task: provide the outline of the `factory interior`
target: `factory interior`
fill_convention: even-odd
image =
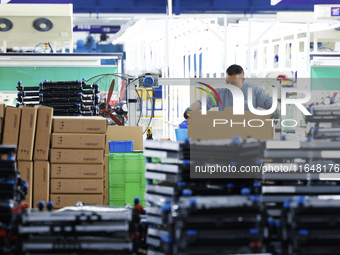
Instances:
[[[206,0],[113,0],[0,0],[0,254],[13,255],[65,254],[74,255],[219,255],[246,254],[269,255],[340,255],[340,0],[242,0],[238,1]]]

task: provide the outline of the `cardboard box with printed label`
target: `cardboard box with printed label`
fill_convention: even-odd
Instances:
[[[48,161],[34,161],[34,166],[33,187],[33,205],[32,207],[36,208],[39,201],[45,201],[45,203],[49,201],[50,175],[50,165]]]
[[[107,130],[107,119],[103,117],[53,117],[53,132],[56,133],[88,133],[105,134]]]
[[[3,131],[3,127],[4,119],[2,118],[0,118],[0,144],[2,144]]]
[[[54,204],[54,208],[58,209],[61,208],[68,206],[72,206],[79,202],[81,202],[85,205],[91,206],[95,206],[102,205],[103,203],[103,196],[101,195],[95,195],[85,194],[87,195],[79,194],[72,195],[68,194],[52,194],[50,195],[50,199]]]
[[[3,135],[3,139],[2,143],[5,145],[18,145],[21,116],[21,108],[10,107],[6,107],[5,114],[4,122]]]
[[[102,194],[103,192],[103,180],[101,179],[90,179],[92,180],[86,179],[51,179],[51,194]]]
[[[33,178],[33,162],[31,161],[18,161],[17,167],[20,172],[21,178],[27,183],[28,187],[27,193],[25,197],[25,200],[21,201],[27,203],[29,206],[29,208],[32,208],[32,204]]]
[[[86,163],[99,164],[103,163],[104,151],[102,150],[91,150],[69,149],[51,149],[50,154],[50,162],[53,163],[75,163],[73,164],[82,163]]]
[[[109,150],[108,141],[112,141],[133,140],[133,149],[134,151],[139,150],[143,150],[143,127],[127,126],[108,126],[107,135],[107,141],[105,150],[105,154],[109,154]]]
[[[89,134],[67,133],[54,133],[52,134],[51,143],[51,147],[54,148],[58,148],[73,149],[77,148],[82,149],[104,149],[105,147],[105,134]]]
[[[33,157],[34,144],[35,138],[36,126],[37,112],[37,108],[35,107],[29,107],[23,106],[22,109],[22,114],[20,126],[19,142],[18,147],[17,156],[17,160],[23,160],[32,161]]]
[[[66,179],[76,178],[81,179],[79,178],[90,179],[101,179],[103,178],[104,166],[103,164],[51,164],[51,177],[52,179],[59,178],[68,178]]]
[[[34,151],[34,155],[33,159],[36,160],[43,160],[47,161],[49,156],[50,139],[52,126],[53,108],[49,107],[39,106],[38,108],[37,119],[36,134],[35,138]]]
[[[139,126],[140,127],[128,126],[108,126],[108,128],[106,138],[105,154],[104,165],[105,163],[104,170],[104,205],[108,205],[109,202],[108,197],[108,189],[109,191],[108,182],[108,164],[109,146],[108,142],[111,141],[129,140],[133,140],[133,149],[134,151],[143,150],[143,128]]]
[[[5,116],[5,109],[6,105],[4,103],[0,103],[0,118],[4,118]]]

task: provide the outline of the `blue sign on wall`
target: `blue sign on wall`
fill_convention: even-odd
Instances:
[[[331,7],[331,16],[340,16],[340,7]]]
[[[99,33],[116,33],[120,30],[120,26],[109,26],[91,25],[77,25],[73,27],[73,32],[82,32]]]

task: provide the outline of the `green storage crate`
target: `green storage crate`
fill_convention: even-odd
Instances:
[[[145,190],[146,192],[146,186],[141,185],[140,187],[140,191],[141,197],[139,198],[144,200]]]
[[[125,206],[125,202],[124,199],[117,199],[113,200],[109,200],[109,205],[112,206],[117,206],[122,207],[120,206]]]
[[[145,158],[142,153],[109,153],[109,204],[116,206],[124,206],[125,204],[129,204],[134,205],[134,197],[139,197],[141,201],[141,205],[145,207],[144,199],[144,195],[145,191],[146,181],[144,177],[145,167]]]
[[[109,173],[109,187],[111,186],[124,185],[125,183],[125,174],[123,173]]]
[[[109,173],[121,173],[125,172],[125,153],[109,153]]]
[[[120,199],[124,200],[125,198],[125,186],[123,185],[119,185],[121,186],[115,186],[109,187],[109,200],[115,200]]]
[[[141,173],[145,171],[145,158],[142,153],[110,153],[109,156],[109,172],[112,173],[122,172],[127,173]]]
[[[141,188],[140,183],[126,183],[125,186],[125,203],[129,203],[129,204],[133,205],[135,196],[136,197],[139,197],[141,200],[140,186]],[[143,196],[144,198],[144,195]]]
[[[125,184],[128,183],[140,183],[141,181],[141,174],[139,173],[125,173]]]
[[[131,173],[129,172],[136,173],[140,173],[144,172],[145,168],[145,158],[142,153],[127,153],[125,154],[126,164],[126,173]]]
[[[147,181],[144,176],[144,173],[142,173],[141,176],[141,181],[140,179],[141,186],[146,186],[147,182]]]

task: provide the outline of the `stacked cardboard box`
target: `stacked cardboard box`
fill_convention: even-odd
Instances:
[[[51,188],[50,201],[54,201],[54,207],[59,208],[72,205],[80,201],[86,204],[95,205],[103,205],[103,195],[104,187],[103,183],[104,171],[104,151],[106,138],[107,124],[107,119],[100,117],[53,117],[53,132],[51,138],[51,151],[50,155],[51,171]]]
[[[32,198],[33,196],[33,158],[32,160],[36,124],[37,108],[27,107],[22,107],[18,108],[12,107],[6,107],[5,112],[5,117],[3,135],[3,145],[17,145],[17,153],[16,157],[17,163],[17,169],[21,172],[21,176],[23,180],[27,182],[28,186],[28,192],[24,201],[22,202],[26,202],[31,209],[33,202]]]
[[[2,143],[5,145],[18,145],[19,135],[21,116],[21,108],[10,107],[6,107],[5,112],[3,135]]]
[[[49,107],[40,106],[38,109],[37,121],[35,141],[34,152],[34,163],[33,186],[33,205],[36,207],[39,201],[49,201],[50,168],[49,157],[49,152],[51,132],[52,126],[53,108]]]
[[[31,161],[18,161],[17,164],[17,168],[20,172],[20,173],[22,180],[26,181],[26,182],[28,186],[28,190],[26,195],[25,200],[21,201],[28,204],[30,208],[32,208],[33,194],[33,162]]]
[[[53,113],[53,108],[40,106],[38,107],[30,107],[22,106],[17,108],[8,106],[2,110],[2,106],[0,106],[0,115],[5,112],[2,141],[6,145],[17,145],[17,153],[16,157],[17,163],[17,168],[20,170],[22,179],[28,183],[28,193],[24,202],[28,203],[29,207],[33,207],[40,201],[48,201],[49,185],[49,164],[48,160],[50,139]]]
[[[31,107],[6,107],[0,104],[0,123],[3,119],[4,124],[0,126],[0,132],[3,125],[2,133],[3,144],[13,144],[19,146],[20,154],[18,158],[18,163],[17,168],[22,171],[23,178],[29,185],[29,194],[26,201],[30,206],[36,206],[39,201],[48,201],[48,191],[52,182],[54,185],[56,179],[65,180],[59,185],[63,184],[63,191],[52,189],[50,196],[51,201],[54,201],[56,206],[73,205],[76,201],[81,201],[87,204],[102,204],[101,192],[104,196],[104,205],[109,205],[108,164],[109,147],[107,141],[104,145],[98,143],[98,135],[103,142],[103,136],[107,131],[107,136],[106,141],[115,140],[134,140],[134,151],[143,151],[143,131],[142,127],[125,127],[111,126],[107,127],[107,121],[99,117],[55,117],[54,124],[54,134],[51,135],[53,108],[40,106],[36,109]],[[85,190],[71,191],[64,188],[67,180],[81,179],[85,181],[92,180],[91,185],[98,184],[98,180],[103,178],[103,168],[105,169],[104,174],[104,192],[99,189],[94,190],[89,187]],[[51,152],[51,159],[49,160],[49,150],[52,135],[53,148]],[[21,138],[22,145],[19,145],[20,134],[21,128],[24,134]],[[104,168],[103,165],[103,147],[105,149]],[[68,182],[67,185],[76,186],[73,180],[73,183]],[[34,121],[34,111],[36,111],[36,124]],[[62,175],[66,171],[73,175]],[[37,192],[33,192],[34,185]],[[27,117],[22,119],[22,115]],[[23,125],[20,124],[23,119]]]

